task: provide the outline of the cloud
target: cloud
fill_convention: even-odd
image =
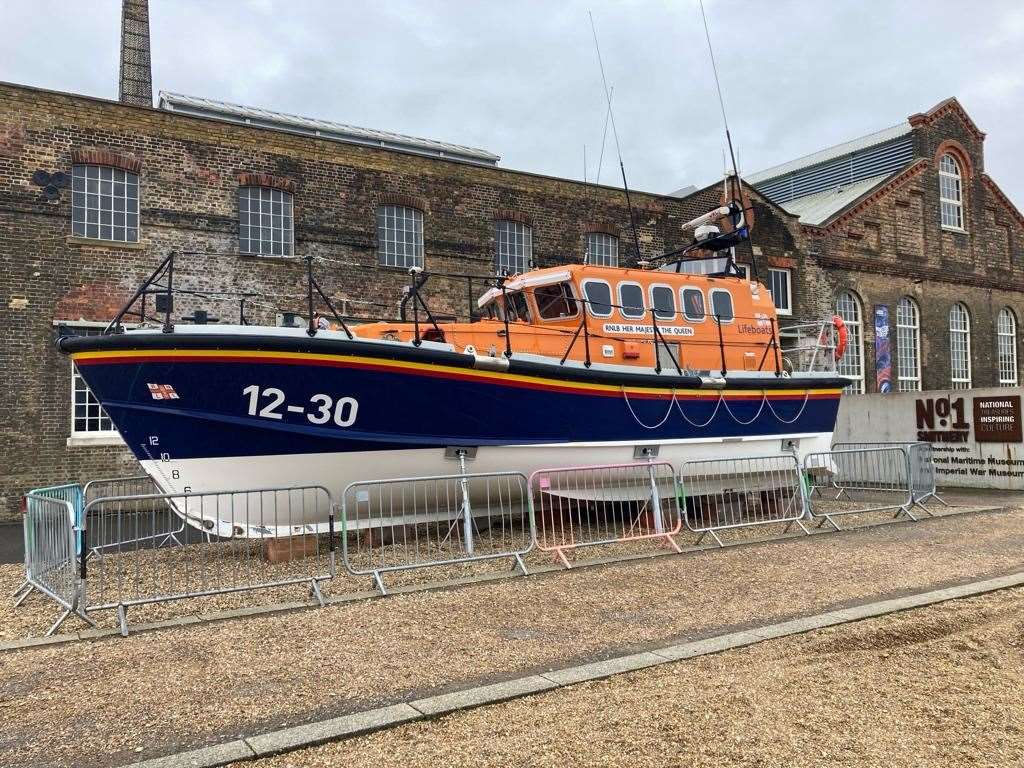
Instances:
[[[504,166],[580,179],[585,144],[594,176],[606,109],[587,11],[593,9],[608,79],[615,88],[615,118],[631,187],[662,192],[721,178],[724,137],[697,1],[568,2],[439,0],[429,3],[395,0],[386,3],[321,0],[151,0],[155,87],[482,147],[502,155]],[[1024,15],[1016,1],[988,2],[983,13],[969,13],[952,0],[865,4],[851,0],[751,3],[738,0],[707,0],[707,9],[732,133],[746,171],[754,171],[896,123],[955,94],[988,134],[986,168],[1014,200],[1024,208],[1024,162],[1015,129],[1024,118]],[[4,0],[5,46],[0,51],[0,77],[6,80],[108,97],[116,96],[120,4],[114,0]],[[618,183],[614,143],[609,132],[601,180]]]

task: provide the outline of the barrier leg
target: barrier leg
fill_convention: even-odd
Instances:
[[[527,576],[530,574],[520,554],[518,553],[513,554],[514,560],[513,570],[517,569],[521,571],[522,575]]]
[[[316,579],[312,579],[310,583],[310,595],[315,598],[320,607],[324,607],[325,603],[318,581]]]
[[[379,591],[382,596],[386,596],[388,594],[383,581],[380,573],[378,570],[374,570],[372,574],[373,580],[376,587]]]
[[[13,607],[19,607],[29,595],[33,591],[34,587],[26,580],[13,593],[14,600]]]
[[[45,634],[46,637],[52,636],[55,632],[71,614],[72,610],[70,608],[64,610],[57,620],[50,627]]]
[[[117,606],[117,615],[120,628],[120,632],[123,637],[128,637],[129,632],[127,616],[127,607],[122,603]]]

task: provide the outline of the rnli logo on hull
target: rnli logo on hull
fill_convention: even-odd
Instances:
[[[171,385],[165,384],[147,383],[152,399],[157,400],[179,399],[179,396]]]
[[[603,327],[603,332],[611,334],[621,334],[652,335],[654,331],[654,325],[607,323]],[[658,331],[664,336],[690,337],[694,335],[694,329],[687,326],[680,326],[658,325]]]

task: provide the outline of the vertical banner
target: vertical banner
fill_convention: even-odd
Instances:
[[[877,391],[881,393],[888,393],[892,391],[892,371],[891,346],[889,320],[889,307],[884,305],[876,305],[874,309],[875,337],[875,362]]]

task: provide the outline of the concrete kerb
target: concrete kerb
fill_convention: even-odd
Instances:
[[[282,614],[320,606],[314,599],[232,609],[174,618],[132,626],[132,635],[147,632],[178,628],[182,626],[231,620],[246,617]],[[376,589],[324,597],[324,606],[338,605],[369,599],[380,599],[398,595],[454,589],[491,582],[496,582],[525,577],[519,571],[511,571],[468,576],[442,582],[396,586],[382,596]],[[698,546],[685,548],[679,553],[672,551],[657,551],[613,557],[597,558],[574,564],[572,570],[581,570],[625,563],[694,554],[728,548],[742,548],[808,538],[801,532],[726,542],[724,546]],[[55,636],[26,638],[0,642],[0,654],[44,646],[53,646],[82,641],[93,641],[122,636],[117,628],[104,629],[85,629]],[[893,525],[909,525],[915,522],[906,519],[894,519],[871,522],[837,531],[811,528],[811,535],[855,534],[860,531]],[[1007,512],[1010,507],[1002,506],[970,510],[942,509],[920,522],[961,516],[966,517]],[[565,568],[561,565],[531,566],[529,579],[565,572]]]
[[[134,763],[127,768],[219,768],[230,763],[250,760],[361,735],[411,722],[431,719],[490,704],[507,701],[577,684],[747,646],[766,641],[964,598],[978,596],[1002,589],[1024,586],[1024,572],[967,584],[820,614],[696,641],[564,668],[498,683],[475,687],[262,734],[214,746]]]

